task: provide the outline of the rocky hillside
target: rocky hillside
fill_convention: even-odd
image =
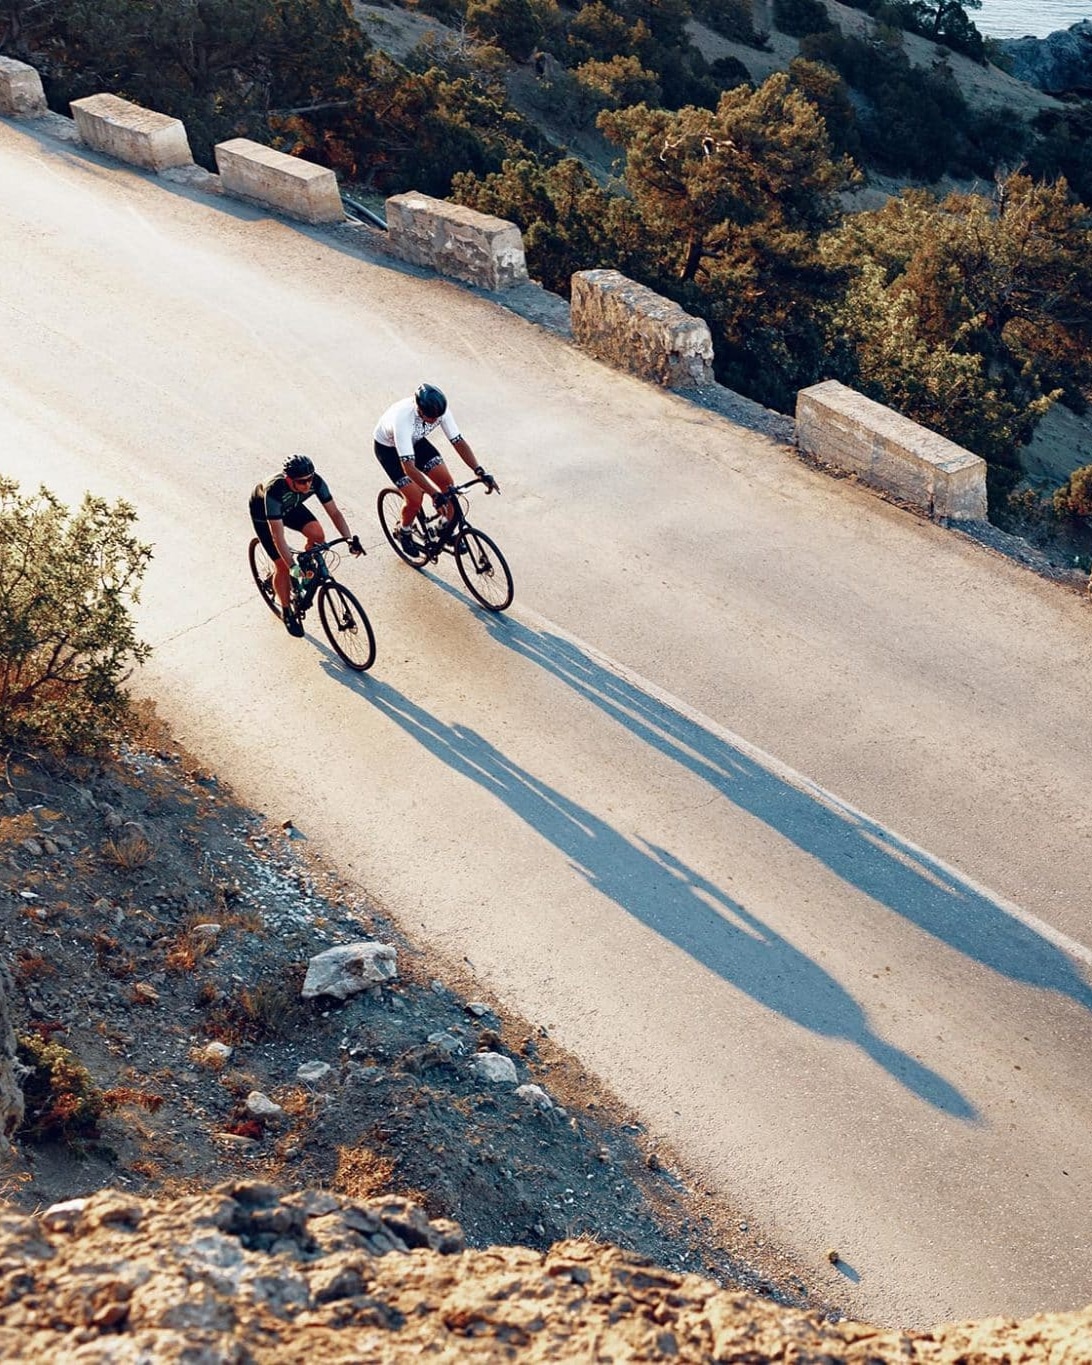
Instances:
[[[1092,1311],[1013,1324],[1002,1321],[949,1326],[930,1332],[881,1331],[849,1321],[835,1324],[721,1287],[696,1275],[667,1272],[644,1258],[586,1240],[560,1242],[544,1253],[509,1246],[468,1251],[457,1226],[427,1219],[418,1207],[396,1197],[359,1202],[322,1191],[283,1196],[266,1184],[235,1181],[202,1195],[155,1204],[111,1191],[57,1206],[37,1216],[0,1219],[0,1351],[6,1361],[167,1362],[206,1365],[222,1362],[402,1362],[420,1357],[439,1362],[773,1362],[795,1365],[879,1365],[883,1361],[933,1365],[1088,1365]]]
[[[296,827],[272,829],[162,735],[108,761],[75,765],[7,755],[0,794],[0,958],[12,971],[0,974],[0,1130],[14,1141],[0,1163],[0,1357],[6,1360],[134,1362],[399,1361],[422,1353],[440,1361],[536,1361],[937,1362],[1085,1365],[1092,1359],[1092,1313],[902,1334],[842,1321],[823,1285],[809,1284],[748,1218],[713,1198],[544,1033],[469,991],[473,980],[400,936],[380,909],[311,857]]]
[[[1043,91],[1056,94],[1071,93],[1092,96],[1092,20],[1087,19],[1044,39],[1029,37],[1005,40],[999,44],[1009,60],[1013,76]]]

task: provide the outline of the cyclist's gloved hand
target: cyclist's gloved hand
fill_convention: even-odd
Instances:
[[[499,486],[493,476],[485,471],[483,467],[479,465],[475,469],[475,475],[487,485],[487,494],[497,491],[499,492]]]
[[[350,553],[354,556],[359,556],[365,554],[364,548],[360,542],[357,535],[353,535],[349,540],[348,546]]]

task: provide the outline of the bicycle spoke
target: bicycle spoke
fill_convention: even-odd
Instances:
[[[402,514],[404,502],[401,494],[395,488],[386,488],[380,492],[377,505],[380,523],[387,541],[402,560],[414,567],[421,567],[427,560],[427,554],[421,541],[421,533],[417,526],[413,526],[414,538],[420,548],[415,556],[409,555],[402,545],[400,537],[398,533],[402,525]]]
[[[321,624],[333,648],[347,665],[356,671],[366,671],[374,662],[376,651],[374,635],[369,619],[357,598],[346,588],[334,581],[323,584],[318,597],[318,607]]]
[[[481,532],[466,527],[455,548],[457,566],[461,577],[472,595],[488,610],[498,612],[510,606],[514,593],[513,579],[504,556],[491,538]]]
[[[251,573],[260,594],[268,607],[276,616],[280,617],[281,612],[273,584],[273,566],[257,537],[254,537],[249,544],[248,557]]]

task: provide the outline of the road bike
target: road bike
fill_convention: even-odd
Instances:
[[[403,495],[393,487],[382,489],[378,498],[379,520],[388,542],[402,560],[416,568],[438,561],[442,554],[453,554],[461,579],[475,599],[490,612],[501,612],[511,605],[514,593],[513,579],[505,558],[492,538],[472,526],[467,517],[466,490],[483,483],[489,489],[493,486],[490,480],[476,478],[434,497],[436,511],[429,516],[423,507],[410,527],[418,552],[411,556],[403,546],[398,534],[402,526]],[[444,508],[451,506],[452,515],[447,517]]]
[[[355,595],[333,577],[332,571],[340,561],[334,546],[351,543],[344,536],[314,545],[297,553],[296,561],[299,577],[294,571],[291,576],[293,609],[301,623],[309,607],[316,603],[322,627],[332,647],[349,668],[359,672],[368,671],[376,657],[375,637],[369,618]],[[251,572],[265,605],[280,619],[283,614],[273,586],[273,565],[258,538],[254,537],[250,542],[248,554]]]

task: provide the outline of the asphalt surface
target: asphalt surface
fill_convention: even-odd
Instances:
[[[418,934],[477,971],[482,992],[542,1023],[614,1087],[716,1189],[813,1266],[815,1284],[852,1314],[888,1324],[1077,1307],[1092,1298],[1092,1165],[1089,798],[1092,698],[1089,605],[979,546],[808,468],[767,439],[588,359],[568,343],[450,283],[352,253],[332,237],[120,167],[22,124],[0,121],[0,471],[76,500],[85,488],[132,501],[155,552],[139,615],[156,655],[138,680],[179,734],[256,807],[295,824]],[[465,434],[504,490],[470,509],[506,551],[516,578],[516,607],[501,619],[474,608],[449,561],[422,575],[397,562],[377,528],[371,430],[378,413],[425,378],[444,387]],[[369,676],[348,675],[318,632],[293,641],[259,603],[246,570],[247,493],[293,449],[310,452],[370,554],[342,568],[372,617],[380,654]]]

